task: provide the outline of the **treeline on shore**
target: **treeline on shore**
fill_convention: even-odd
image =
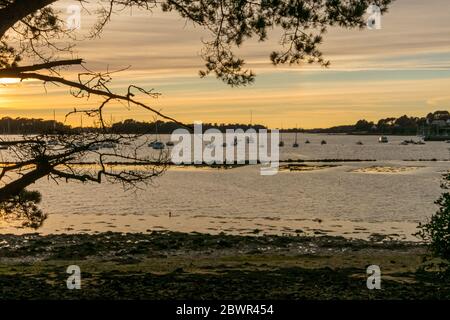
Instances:
[[[57,122],[53,120],[48,120],[29,118],[19,118],[13,119],[9,117],[4,117],[0,119],[0,134],[36,134],[50,132],[55,131],[59,132],[72,130],[70,126],[64,125],[63,123]]]
[[[52,120],[17,118],[4,117],[0,119],[0,134],[29,134],[62,133],[75,134],[83,132],[91,132],[100,131],[99,127],[74,127]],[[152,134],[156,133],[165,134],[170,134],[177,129],[186,128],[193,128],[194,124],[186,124],[184,126],[174,122],[165,122],[160,120],[153,122],[137,121],[133,119],[128,119],[123,121],[115,123],[106,129],[109,133],[126,134]],[[202,127],[204,131],[213,128],[219,129],[222,133],[230,129],[234,130],[241,129],[245,131],[251,128],[256,130],[267,129],[265,126],[257,124],[229,124],[207,123],[203,123]]]
[[[397,135],[412,135],[429,133],[437,128],[450,128],[450,113],[447,111],[437,111],[428,114],[424,117],[411,117],[404,115],[398,118],[392,117],[381,119],[377,122],[368,121],[364,119],[358,121],[353,125],[349,125],[337,126],[329,128],[325,128],[305,130],[305,132],[314,133],[332,133],[355,134],[374,134]]]
[[[345,125],[328,128],[306,129],[297,128],[283,129],[280,131],[287,132],[326,133],[349,134],[379,134],[402,135],[414,135],[430,129],[434,126],[445,127],[450,128],[450,113],[447,111],[437,111],[424,117],[410,117],[405,115],[398,118],[392,117],[378,120],[378,122],[368,121],[364,119],[358,121],[352,125]],[[74,127],[52,120],[25,118],[16,118],[4,117],[0,119],[0,134],[32,134],[55,133],[75,133],[98,131],[100,128],[90,127]],[[112,124],[108,129],[108,132],[122,134],[152,134],[157,133],[166,134],[170,134],[177,129],[183,128],[183,126],[174,122],[166,122],[158,120],[153,122],[139,121],[132,119],[128,119],[123,121]],[[232,124],[202,123],[203,130],[214,128],[219,129],[222,133],[229,129],[243,129],[244,131],[252,128],[256,130],[267,129],[265,126],[258,124]],[[186,126],[193,127],[193,124],[186,124]]]

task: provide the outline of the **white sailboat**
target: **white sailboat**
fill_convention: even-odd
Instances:
[[[156,130],[156,140],[149,143],[149,146],[153,148],[155,150],[161,150],[165,148],[165,144],[163,142],[159,141],[158,127],[158,123],[159,122],[155,121]]]
[[[282,138],[282,125],[280,131],[279,137],[280,135],[279,147],[284,147],[285,143],[284,145],[284,142]]]
[[[297,137],[298,139],[298,131],[297,127],[298,128],[296,124],[295,140],[294,145],[293,143],[293,148],[298,148],[299,146],[298,141]]]
[[[7,123],[7,129],[5,133],[4,131],[4,134],[9,135],[11,133],[10,128],[10,121],[8,118]],[[0,143],[0,150],[8,150],[9,148],[9,146]]]
[[[246,138],[246,142],[247,144],[252,143],[254,142],[252,138],[250,137],[246,137],[245,140]],[[250,130],[252,127],[252,111],[250,111]]]

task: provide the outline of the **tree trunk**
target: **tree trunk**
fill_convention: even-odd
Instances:
[[[31,14],[36,12],[36,11],[45,7],[59,0],[17,0],[0,10],[0,39],[4,37],[5,32],[12,27],[18,22],[22,19]]]
[[[46,177],[54,167],[48,164],[39,164],[36,169],[32,171],[27,173],[20,178],[12,182],[7,184],[7,185],[0,189],[0,202],[7,200],[17,195],[28,186],[34,183],[41,178]]]

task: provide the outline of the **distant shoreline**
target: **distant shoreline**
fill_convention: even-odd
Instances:
[[[156,161],[144,163],[140,162],[104,162],[103,164],[107,166],[144,166],[155,165],[175,167],[177,166],[182,167],[212,168],[223,169],[228,169],[251,165],[262,165],[261,161],[258,160],[255,164],[250,162],[249,160],[245,160],[244,164],[235,162],[231,163],[216,164],[202,163],[197,164],[191,163],[181,163],[181,164],[170,162],[156,162]],[[302,163],[349,163],[353,162],[357,163],[362,162],[385,162],[385,160],[369,159],[287,159],[283,160],[279,160],[279,163],[291,164]],[[396,161],[411,162],[450,162],[450,158],[446,159],[441,159],[433,158],[431,159],[408,159],[398,160]],[[74,162],[70,164],[84,166],[98,165],[98,162],[90,162]],[[16,164],[13,162],[6,162],[0,162],[0,167]]]
[[[389,137],[391,136],[396,137],[416,137],[421,136],[416,134],[391,134],[375,133],[353,132],[349,133],[343,132],[323,132],[309,131],[308,129],[296,131],[293,129],[280,129],[278,133],[290,133],[294,134],[296,133],[300,134],[321,135],[331,135],[354,136],[381,136],[381,135]],[[33,135],[44,134],[41,132],[34,132],[30,133],[0,133],[0,136],[14,136],[29,135]],[[119,134],[131,134],[129,135],[137,134],[141,134],[134,132],[122,132]],[[159,135],[171,135],[171,132],[160,132]],[[57,135],[66,134],[68,133],[46,133],[52,135]],[[156,135],[152,131],[143,135]],[[269,132],[276,129],[264,129]],[[75,135],[79,133],[71,133]]]

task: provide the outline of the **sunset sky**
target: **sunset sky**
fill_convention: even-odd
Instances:
[[[131,65],[131,69],[115,75],[113,88],[121,92],[131,83],[162,93],[158,100],[144,99],[147,103],[182,121],[225,122],[249,122],[251,110],[254,122],[274,127],[323,127],[353,123],[362,118],[373,120],[390,116],[412,115],[421,116],[438,109],[450,110],[450,7],[447,0],[397,0],[382,21],[382,30],[354,30],[334,29],[329,31],[321,48],[332,64],[328,70],[317,67],[293,66],[273,67],[268,59],[271,52],[279,47],[276,29],[266,43],[249,42],[239,51],[257,75],[256,83],[250,87],[230,88],[212,76],[205,79],[198,78],[198,70],[202,68],[203,62],[199,55],[202,39],[209,36],[202,29],[192,26],[175,14],[134,12],[126,11],[114,16],[101,38],[78,43],[75,56],[85,59],[87,67],[94,70],[118,69]],[[71,98],[66,88],[47,85],[46,90],[39,82],[25,82],[20,84],[5,84],[0,87],[0,116],[53,118],[54,108],[58,120],[64,120],[64,114],[75,107],[92,106],[92,102]],[[148,111],[137,109],[128,110],[119,104],[106,113],[116,121],[125,119],[152,120],[152,116]],[[93,18],[86,14],[82,16],[81,34],[88,31]],[[65,72],[66,77],[74,79],[77,69]],[[71,124],[79,125],[79,119],[70,119]]]

